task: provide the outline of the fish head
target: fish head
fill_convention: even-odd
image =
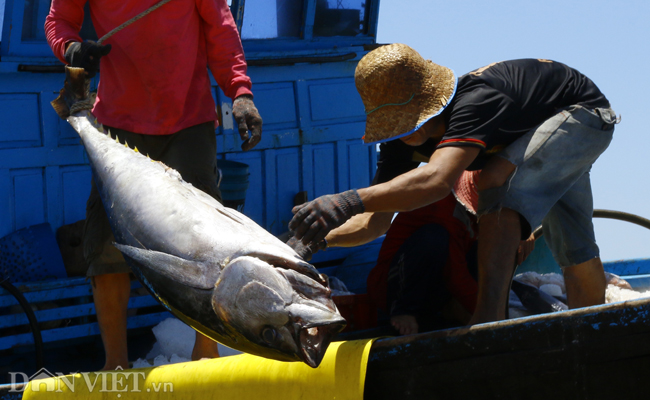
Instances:
[[[314,368],[319,365],[329,344],[346,324],[331,298],[331,291],[326,287],[306,276],[291,270],[279,269],[257,257],[242,256],[232,261],[222,271],[213,291],[212,306],[219,319],[232,330],[233,335],[244,335],[248,353],[285,361],[302,361]]]

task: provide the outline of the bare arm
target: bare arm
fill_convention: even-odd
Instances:
[[[319,243],[332,231],[341,226],[354,216],[366,212],[381,212],[390,213],[413,210],[433,203],[446,197],[461,174],[473,161],[481,150],[473,147],[444,147],[435,151],[427,165],[399,176],[388,182],[358,190],[349,190],[342,193],[322,196],[304,205],[297,206],[292,210],[295,214],[288,226],[294,233],[294,237],[306,246],[311,242]]]
[[[326,237],[328,247],[350,247],[359,246],[368,243],[382,235],[389,229],[394,214],[389,212],[385,213],[381,212],[377,213],[371,213],[367,212],[353,217],[341,226],[331,231]]]
[[[429,163],[399,176],[388,182],[358,190],[359,195],[365,207],[366,212],[389,212],[410,211],[433,203],[447,196],[462,173],[472,162],[480,152],[479,148],[471,147],[443,147],[435,151],[431,157]]]

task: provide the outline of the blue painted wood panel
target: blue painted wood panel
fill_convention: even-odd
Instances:
[[[373,148],[360,141],[350,141],[348,144],[348,158],[347,162],[350,167],[348,170],[349,174],[350,188],[362,188],[368,186],[369,182],[374,178],[374,173],[376,166],[376,153]]]
[[[263,169],[262,164],[262,155],[260,152],[252,151],[251,152],[231,153],[226,155],[226,159],[243,163],[249,165],[249,186],[247,190],[244,209],[245,214],[260,225],[264,226],[264,209],[262,201],[264,194],[264,190],[263,179],[261,178]]]
[[[85,211],[86,201],[90,193],[91,181],[92,173],[89,166],[86,165],[82,166],[68,166],[60,170],[61,178],[61,184],[63,215],[63,224],[70,224],[85,218]]]
[[[361,140],[365,123],[364,110],[354,85],[353,76],[356,60],[323,65],[313,64],[249,68],[256,104],[264,120],[263,139],[254,150],[241,152],[241,141],[231,114],[232,101],[215,85],[214,93],[222,125],[217,129],[218,157],[244,162],[249,165],[249,184],[244,211],[255,221],[273,233],[280,234],[287,230],[295,194],[306,191],[310,200],[321,195],[367,186],[374,173],[376,154],[374,147],[365,145]],[[85,204],[89,191],[91,172],[77,134],[67,123],[56,116],[49,103],[56,95],[64,80],[63,74],[13,73],[0,73],[0,112],[5,120],[16,121],[15,115],[20,115],[21,122],[0,127],[0,236],[31,224],[49,222],[54,229],[85,217]]]
[[[38,224],[44,222],[46,214],[45,207],[46,202],[45,183],[42,169],[30,169],[26,170],[20,170],[12,172],[12,176],[14,205],[13,207],[15,219],[14,229],[16,230]]]
[[[314,184],[314,188],[309,195],[309,201],[322,195],[335,193],[337,188],[336,181],[336,146],[332,143],[316,145],[312,147],[313,155],[312,154],[313,166],[313,175],[311,180]]]
[[[311,109],[311,117],[313,121],[330,124],[342,119],[365,119],[365,113],[362,101],[355,87],[353,78],[347,79],[340,79],[320,80],[310,83],[309,90]]]
[[[29,147],[41,146],[41,137],[38,96],[35,94],[26,94],[0,93],[0,119],[2,122],[2,129],[3,133],[0,137],[0,148]]]
[[[275,220],[271,221],[271,232],[278,235],[288,231],[288,224],[293,215],[291,209],[293,206],[293,201],[296,194],[301,191],[299,170],[300,165],[299,148],[289,148],[277,152],[275,163],[277,182],[275,190],[271,190],[267,193],[267,197],[275,192],[278,208],[274,216]]]
[[[265,83],[257,84],[253,86],[255,104],[263,118],[263,125],[266,130],[273,130],[285,128],[296,128],[298,125],[293,82],[277,82],[275,83]]]

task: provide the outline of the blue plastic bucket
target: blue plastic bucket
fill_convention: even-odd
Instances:
[[[219,159],[216,163],[220,173],[220,181],[219,185],[224,205],[242,212],[245,204],[246,192],[249,186],[249,165],[236,161]]]

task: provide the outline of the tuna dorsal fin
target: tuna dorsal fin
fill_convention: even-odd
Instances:
[[[240,224],[245,225],[245,221],[240,215],[237,211],[227,207],[220,203],[212,197],[204,192],[195,188],[190,184],[186,182],[188,185],[193,187],[193,191],[197,199],[212,207],[225,216]]]
[[[219,275],[219,270],[199,261],[187,260],[170,254],[113,243],[123,254],[126,257],[136,264],[134,268],[146,268],[166,276],[181,284],[201,289],[209,289],[213,288]]]

